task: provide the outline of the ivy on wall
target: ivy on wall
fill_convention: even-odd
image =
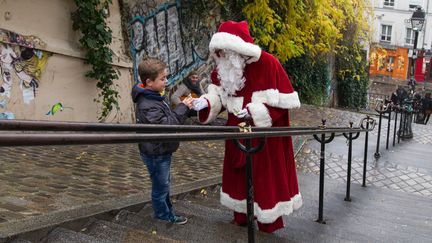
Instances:
[[[305,55],[296,58],[292,58],[283,64],[284,68],[288,73],[294,88],[298,93],[300,97],[301,102],[307,103],[315,105],[323,105],[327,100],[327,94],[326,90],[328,85],[330,81],[328,76],[327,65],[327,60],[323,57],[317,57],[313,60],[310,55]]]
[[[105,22],[108,15],[109,4],[111,4],[113,0],[74,0],[77,8],[71,15],[74,30],[79,30],[82,34],[79,42],[86,51],[85,58],[85,63],[91,65],[93,69],[86,73],[86,77],[98,80],[96,86],[100,89],[99,98],[94,101],[102,104],[102,111],[98,119],[103,122],[114,108],[119,109],[118,99],[120,94],[114,88],[113,81],[119,78],[118,73],[111,64],[113,54],[109,47],[112,40],[112,32]]]
[[[339,54],[336,58],[336,74],[339,106],[350,108],[360,108],[366,106],[367,92],[369,81],[367,63],[362,48],[356,43],[348,42],[346,41],[340,49]]]

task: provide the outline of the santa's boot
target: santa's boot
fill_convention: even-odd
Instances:
[[[247,226],[247,218],[246,214],[242,213],[234,212],[234,219],[230,222],[233,224],[239,226]]]
[[[258,227],[260,231],[268,233],[271,233],[275,231],[284,227],[284,225],[282,217],[279,217],[272,223],[267,224],[261,223],[258,221]]]

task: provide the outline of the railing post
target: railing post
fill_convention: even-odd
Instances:
[[[389,144],[389,140],[390,130],[391,118],[392,108],[389,103],[387,107],[388,113],[388,118],[387,131],[386,146],[386,150],[388,150]]]
[[[345,201],[351,201],[350,195],[350,191],[351,173],[352,155],[352,140],[354,140],[358,138],[360,134],[359,131],[353,138],[351,131],[349,134],[343,133],[344,137],[348,139],[349,140],[348,143],[349,148],[348,149],[348,156],[347,175],[347,179],[346,194]],[[350,122],[350,128],[352,128],[353,122]]]
[[[376,148],[376,151],[374,155],[375,158],[380,158],[380,156],[381,156],[379,151],[380,143],[381,128],[382,120],[383,109],[383,105],[381,103],[380,108],[380,110],[376,110],[379,114],[379,119],[378,132]]]
[[[402,136],[402,133],[404,129],[402,126],[403,126],[404,111],[403,107],[400,107],[400,118],[399,129],[397,133],[398,139],[398,143],[400,143],[400,140]]]
[[[398,110],[398,107],[394,107],[395,115],[394,127],[393,138],[393,147],[395,146],[395,142],[397,127]]]
[[[319,202],[318,217],[317,222],[325,224],[325,222],[323,219],[323,205],[324,185],[324,181],[325,161],[325,134],[322,134],[321,137],[321,141],[320,160],[320,172],[319,191]]]
[[[313,135],[316,140],[321,143],[320,160],[320,170],[319,191],[319,203],[318,214],[318,218],[316,222],[323,224],[327,223],[323,220],[323,209],[324,189],[324,182],[325,162],[325,144],[331,142],[334,138],[335,133],[332,133],[330,137],[326,140],[325,138],[325,134],[321,134],[321,138],[320,138],[315,134]],[[326,125],[325,127],[326,120],[322,119],[322,126],[320,126],[321,129],[325,129]]]
[[[407,115],[408,117],[408,113],[406,109],[404,111],[404,119],[403,126],[402,139],[404,139],[406,135],[406,128],[408,119]]]
[[[246,153],[246,179],[247,201],[247,210],[248,232],[248,242],[251,243],[255,242],[255,234],[254,213],[254,189],[253,184],[252,163],[252,157],[250,153]],[[247,151],[250,151],[251,147],[251,139],[246,139],[245,142],[245,146]]]
[[[259,139],[259,143],[257,147],[252,147],[252,139],[245,139],[245,145],[242,145],[238,139],[235,139],[234,142],[238,148],[242,151],[246,153],[246,181],[247,203],[247,212],[248,234],[248,243],[255,243],[255,235],[254,212],[254,198],[253,177],[252,154],[260,151],[263,149],[265,142],[265,138],[263,137]],[[249,130],[244,129],[245,132],[251,132],[250,128],[249,126]]]
[[[361,128],[365,128],[363,123],[366,121],[366,127],[367,131],[365,133],[365,139],[364,156],[363,175],[362,182],[362,187],[366,187],[366,178],[367,164],[368,146],[368,137],[369,123],[375,121],[368,116],[366,118],[361,121]]]

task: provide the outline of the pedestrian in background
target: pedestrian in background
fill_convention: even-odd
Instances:
[[[138,70],[141,82],[133,87],[132,94],[133,101],[137,104],[136,111],[136,123],[149,124],[179,125],[184,122],[192,105],[193,98],[187,97],[172,110],[164,94],[165,88],[167,84],[167,78],[166,64],[159,60],[153,58],[149,58],[143,60],[139,65]],[[140,156],[146,165],[151,178],[152,186],[151,196],[154,213],[154,218],[167,221],[177,224],[186,224],[187,218],[175,214],[170,199],[170,180],[171,176],[170,172],[172,155],[179,147],[179,142],[144,142],[139,144]]]
[[[422,100],[422,108],[424,116],[424,124],[426,125],[428,122],[430,118],[432,111],[432,103],[431,92],[427,92]]]
[[[174,106],[176,106],[182,102],[182,100],[189,96],[189,95],[193,97],[193,98],[197,98],[201,96],[203,92],[200,86],[200,82],[199,77],[196,71],[192,71],[183,81],[177,88],[171,97],[171,101]]]

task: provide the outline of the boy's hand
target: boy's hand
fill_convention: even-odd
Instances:
[[[192,103],[193,105],[192,104],[192,109],[196,110],[197,111],[201,110],[207,107],[208,107],[207,99],[200,97],[201,98],[194,99]]]
[[[186,107],[187,105],[189,109],[192,109],[192,103],[194,99],[194,98],[187,96],[189,97],[187,97],[184,99],[183,99],[182,103],[186,105]]]

